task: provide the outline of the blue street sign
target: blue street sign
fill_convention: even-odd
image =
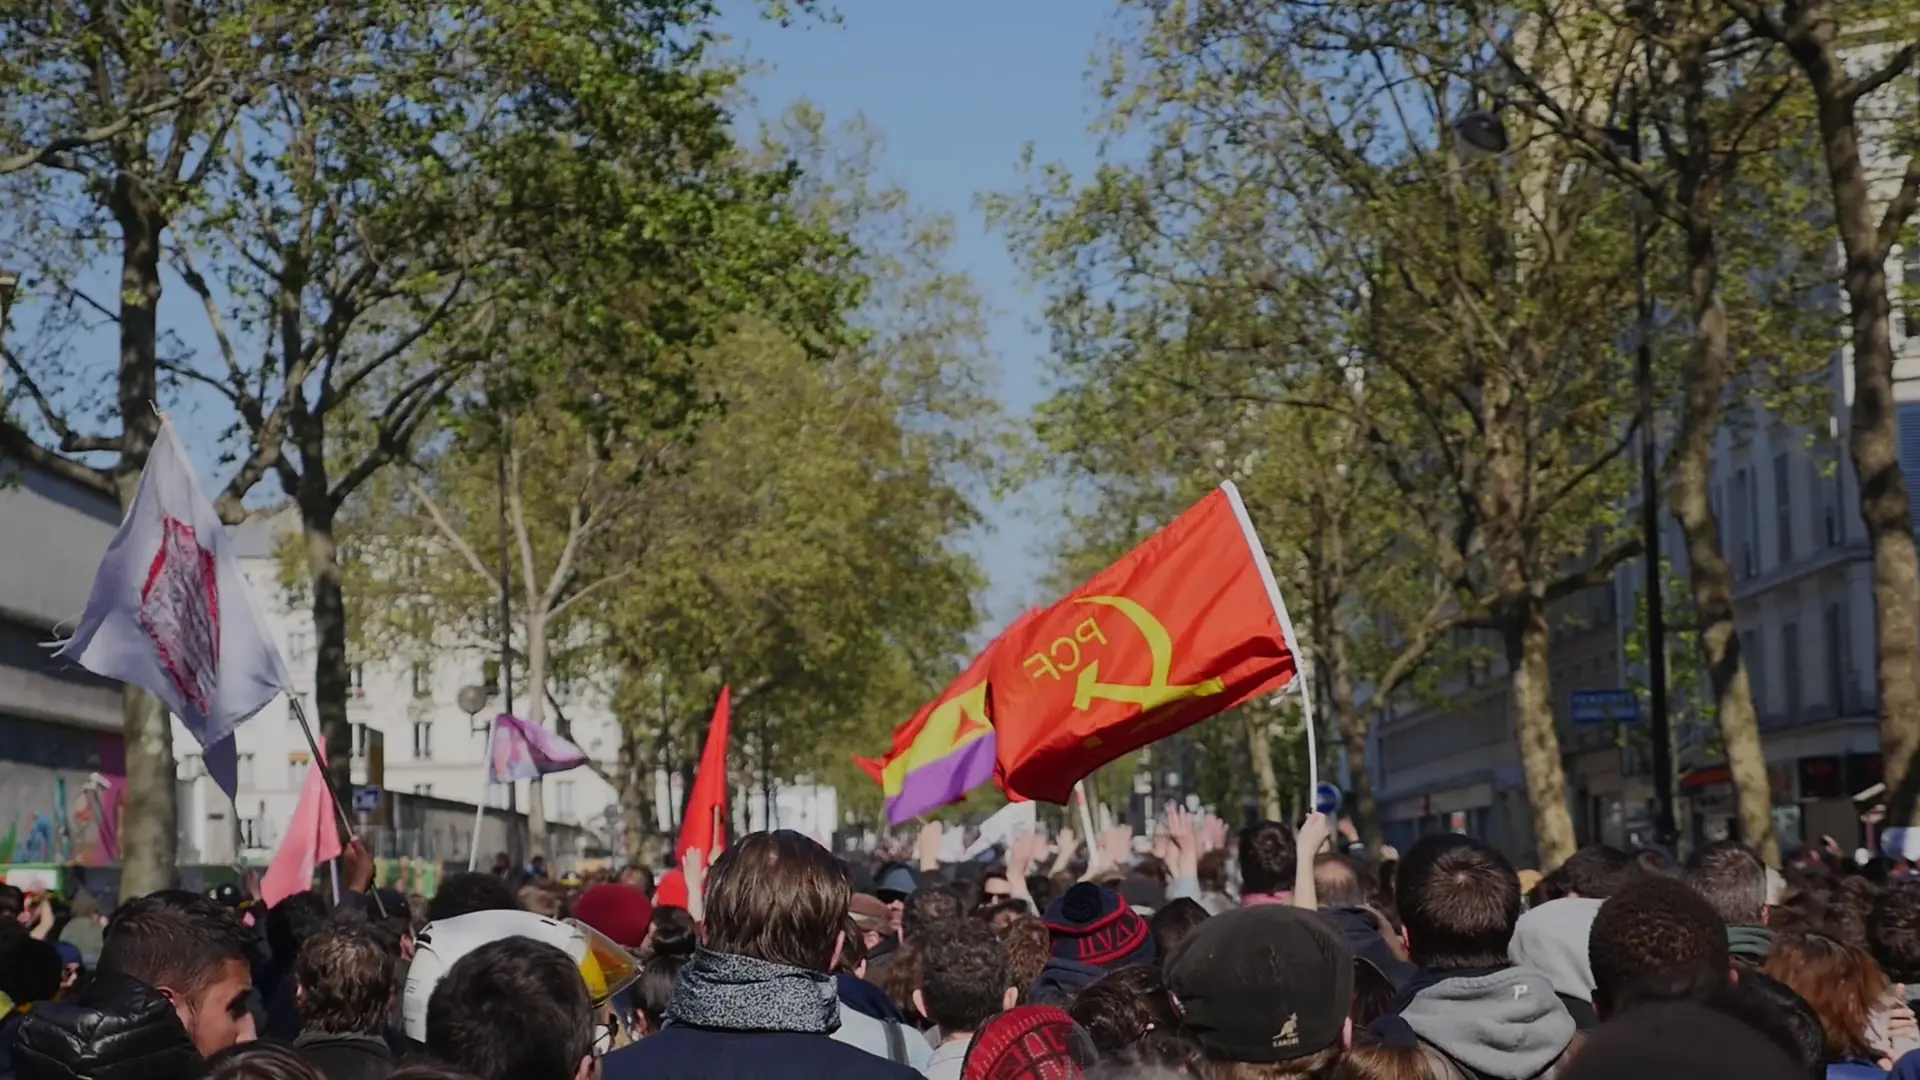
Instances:
[[[1611,721],[1622,723],[1634,723],[1639,721],[1639,702],[1633,691],[1622,689],[1576,691],[1572,693],[1570,701],[1570,714],[1572,722],[1577,725],[1601,724]]]
[[[1326,782],[1321,782],[1316,785],[1314,792],[1313,807],[1316,812],[1331,816],[1339,809],[1342,799],[1342,793],[1336,785]]]
[[[365,814],[373,813],[377,808],[383,793],[381,788],[376,786],[360,786],[355,788],[353,796],[353,806],[356,813]]]

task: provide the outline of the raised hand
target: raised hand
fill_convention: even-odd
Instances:
[[[922,826],[917,841],[917,851],[919,864],[921,871],[934,871],[940,868],[940,852],[943,833],[943,827],[939,821],[929,821]]]

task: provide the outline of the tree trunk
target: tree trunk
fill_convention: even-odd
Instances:
[[[1249,755],[1252,763],[1257,792],[1263,816],[1268,821],[1283,821],[1280,789],[1271,754],[1270,737],[1271,725],[1254,710],[1248,710],[1244,713],[1249,745]]]
[[[1509,661],[1513,670],[1512,691],[1517,737],[1529,800],[1532,805],[1537,854],[1541,868],[1559,867],[1577,849],[1567,800],[1564,772],[1553,709],[1549,661],[1550,633],[1545,599],[1527,594],[1514,606],[1505,636]]]
[[[350,673],[347,661],[348,632],[342,574],[334,531],[334,507],[323,483],[318,485],[303,481],[299,508],[302,516],[303,538],[311,594],[310,611],[314,626],[316,646],[314,674],[314,736],[322,742],[327,757],[327,781],[338,798],[351,797],[352,726],[349,714]],[[309,475],[314,466],[309,458]]]
[[[1920,774],[1912,760],[1920,745],[1920,570],[1909,512],[1909,494],[1899,465],[1889,298],[1885,269],[1888,248],[1881,241],[1862,155],[1856,102],[1846,93],[1852,82],[1840,59],[1834,4],[1806,5],[1796,23],[1804,32],[1787,38],[1788,49],[1807,76],[1816,98],[1819,128],[1845,260],[1843,283],[1848,299],[1854,383],[1849,450],[1861,485],[1861,513],[1873,548],[1876,621],[1876,677],[1889,825],[1920,825]]]
[[[549,659],[547,635],[548,628],[544,612],[536,611],[537,603],[530,595],[530,607],[526,620],[527,656],[527,674],[525,720],[536,727],[544,727],[546,706],[545,695]],[[537,778],[529,782],[527,817],[530,842],[529,859],[548,855],[548,830],[542,781]]]
[[[619,783],[617,794],[622,838],[620,850],[629,865],[649,865],[647,840],[654,834],[647,821],[647,788],[652,776],[641,760],[638,742],[630,726],[623,721],[616,776]]]
[[[161,210],[141,184],[123,171],[116,179],[108,202],[123,239],[117,399],[122,428],[119,452],[113,471],[123,511],[131,508],[159,423],[157,412],[157,310],[162,290],[160,273],[161,235],[165,225]],[[156,698],[141,689],[123,688],[123,733],[127,787],[123,802],[122,870],[121,897],[128,898],[170,887],[177,878],[178,798],[170,713]]]
[[[1709,496],[1713,454],[1730,367],[1727,318],[1720,283],[1716,238],[1711,225],[1697,220],[1688,231],[1689,289],[1694,311],[1695,334],[1685,390],[1681,427],[1675,445],[1671,511],[1682,528],[1687,548],[1691,593],[1716,704],[1718,721],[1736,791],[1742,838],[1771,866],[1781,865],[1771,810],[1771,794],[1749,677],[1739,645],[1733,607],[1734,575],[1721,547],[1718,525]],[[1648,663],[1665,663],[1667,658],[1648,656]]]
[[[1369,853],[1377,860],[1382,841],[1382,833],[1369,768],[1367,744],[1370,726],[1370,715],[1357,703],[1354,682],[1349,670],[1345,634],[1332,628],[1325,636],[1328,661],[1328,680],[1353,788],[1356,805],[1351,808],[1351,817]]]

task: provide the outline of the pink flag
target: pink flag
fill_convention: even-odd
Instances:
[[[331,797],[327,789],[324,751],[321,760],[311,763],[293,817],[262,882],[262,898],[270,908],[289,896],[311,889],[317,865],[340,857],[342,846]]]
[[[589,757],[571,742],[544,728],[503,713],[495,720],[490,751],[490,783],[505,783],[535,779],[548,774],[571,770],[586,763]]]

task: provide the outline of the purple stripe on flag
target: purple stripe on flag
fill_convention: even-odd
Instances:
[[[993,778],[996,758],[996,742],[990,731],[986,736],[975,740],[953,752],[906,774],[899,794],[886,801],[889,824],[897,826],[916,816],[951,804]]]

